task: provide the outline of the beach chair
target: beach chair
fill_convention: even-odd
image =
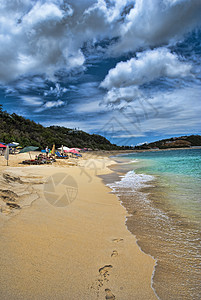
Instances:
[[[62,155],[61,155],[58,151],[54,153],[57,155],[57,158],[64,159],[68,159],[68,156]]]

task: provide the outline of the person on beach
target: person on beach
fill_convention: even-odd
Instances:
[[[46,152],[46,156],[48,157],[49,150],[48,147],[48,145],[45,150]]]

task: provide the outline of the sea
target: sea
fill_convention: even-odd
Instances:
[[[117,164],[111,168],[113,173],[103,179],[110,187],[113,193],[117,194],[119,199],[128,212],[126,223],[128,230],[136,236],[138,244],[142,251],[150,255],[156,260],[156,264],[152,279],[152,287],[160,300],[201,299],[201,149],[180,149],[178,150],[171,150],[131,153],[124,155],[120,155],[115,157]]]

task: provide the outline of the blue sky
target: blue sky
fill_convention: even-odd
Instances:
[[[0,2],[0,40],[1,44],[0,53],[0,102],[5,110],[11,113],[16,113],[40,123],[45,126],[56,125],[79,129],[92,133],[102,134],[114,143],[133,145],[144,142],[168,137],[201,133],[201,0],[195,0],[88,0],[52,0],[46,1],[38,0],[8,0]]]

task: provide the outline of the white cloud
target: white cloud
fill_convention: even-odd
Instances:
[[[43,104],[43,102],[41,98],[40,97],[28,96],[21,96],[21,98],[23,101],[25,105],[35,106],[39,106]]]
[[[64,87],[61,87],[59,83],[56,83],[55,86],[55,88],[51,86],[49,90],[44,90],[44,96],[46,96],[53,95],[57,97],[61,97],[62,95],[68,91],[68,89]]]
[[[108,110],[102,115],[97,116],[96,111],[99,112],[98,104],[96,101],[90,113],[90,107],[86,106],[86,111],[84,108],[84,103],[80,108],[76,106],[75,110],[72,113],[67,119],[65,114],[59,118],[54,120],[54,124],[55,124],[72,128],[78,127],[83,130],[93,133],[103,134],[115,142],[118,140],[121,143],[125,144],[125,142],[134,143],[134,139],[136,139],[144,136],[145,142],[148,136],[152,136],[154,141],[154,136],[164,135],[171,136],[183,134],[190,134],[200,132],[201,125],[201,121],[200,117],[201,113],[201,107],[200,102],[201,96],[201,92],[200,88],[196,86],[175,90],[171,92],[158,91],[151,99],[142,100],[142,99],[132,102],[123,110]],[[43,120],[44,125],[52,125],[52,120]]]
[[[186,0],[136,0],[134,8],[130,10],[129,14],[127,15],[121,28],[120,40],[118,44],[114,45],[112,52],[117,54],[122,53],[120,54],[130,51],[135,51],[141,47],[154,46],[158,46],[164,44],[168,44],[171,40],[172,42],[176,39],[180,39],[183,34],[191,30],[201,24],[201,1],[199,0],[190,1]]]
[[[22,78],[21,79],[16,81],[15,84],[12,84],[13,90],[13,92],[19,91],[21,93],[27,93],[31,91],[31,90],[38,89],[43,89],[47,88],[43,78],[35,76],[36,77]]]
[[[84,103],[80,103],[80,104],[76,106],[75,111],[75,112],[81,114],[79,113],[84,114],[94,114],[98,112],[106,112],[107,110],[108,109],[104,106],[100,106],[100,100],[96,101],[97,100],[93,100],[90,102]]]
[[[101,49],[106,55],[122,55],[123,52],[134,51],[142,46],[157,46],[165,42],[169,43],[171,39],[186,32],[200,24],[201,6],[200,0],[189,1],[185,0],[172,1],[166,0],[154,0],[150,1],[140,0],[133,1],[129,0],[79,0],[75,1],[71,0],[50,0],[46,1],[38,0],[34,1],[22,0],[8,0],[0,2],[0,26],[1,28],[0,39],[1,46],[0,51],[0,82],[6,83],[21,77],[21,76],[38,75],[42,74],[48,79],[55,81],[57,72],[61,70],[69,73],[73,70],[82,69],[86,60],[82,48],[84,44],[88,44],[89,55],[94,43],[107,39],[120,38],[112,45]]]
[[[104,98],[104,103],[113,105],[117,106],[118,104],[118,108],[126,107],[126,102],[130,102],[139,98],[142,97],[142,92],[140,92],[139,88],[135,86],[130,86],[132,87],[119,88],[115,88],[115,87],[108,91]]]
[[[179,61],[179,58],[174,54],[170,53],[170,51],[165,48],[159,48],[161,49],[150,50],[142,53],[138,53],[136,58],[133,58],[125,62],[121,62],[117,64],[115,68],[111,69],[108,74],[104,80],[101,84],[101,87],[109,89],[113,88],[126,87],[133,85],[141,85],[145,83],[149,82],[161,77],[167,77],[171,78],[184,77],[190,74],[191,68],[190,64]]]
[[[184,34],[201,24],[201,0],[192,0],[75,0],[8,0],[0,2],[0,44],[0,83],[6,84],[9,93],[16,93],[28,111],[32,105],[34,112],[40,113],[45,110],[43,121],[49,117],[51,123],[63,124],[68,127],[79,127],[92,132],[97,131],[109,121],[113,112],[117,114],[116,119],[121,122],[114,127],[119,137],[123,138],[140,136],[151,131],[167,134],[172,133],[186,133],[200,130],[200,101],[201,95],[197,87],[185,88],[185,82],[191,73],[191,65],[183,59],[165,48],[182,39]],[[165,76],[165,82],[178,80],[182,82],[180,89],[169,92],[166,90],[160,91],[150,84],[150,96],[142,89],[141,85],[149,83]],[[118,63],[115,68],[111,69],[101,84],[103,88],[107,89],[107,93],[104,98],[103,89],[98,89],[99,84],[98,80],[104,72],[103,68],[110,65],[109,57],[120,57],[129,51],[130,60]],[[98,69],[92,68],[83,77],[76,72],[86,70],[87,64]],[[61,107],[61,116],[53,116],[51,109]],[[111,107],[99,106],[98,100],[102,97],[107,105],[111,103]],[[197,84],[201,85],[199,75],[200,70],[198,66]],[[64,106],[68,97],[70,99],[68,109]],[[103,57],[107,59],[102,66],[100,61]],[[134,57],[136,51],[142,51]],[[64,79],[59,78],[62,73]],[[194,81],[192,76],[191,86]],[[47,79],[55,82],[50,83]]]
[[[86,10],[85,12],[86,16],[88,14],[101,15],[102,18],[106,20],[107,23],[111,23],[115,21],[120,19],[121,14],[126,6],[130,3],[132,3],[132,1],[124,0],[109,1],[101,0],[97,0],[95,4]]]
[[[42,4],[41,2],[37,2],[33,7],[23,18],[23,23],[24,23],[28,26],[40,25],[40,23],[47,22],[55,22],[61,20],[63,16],[64,12],[65,11],[60,10],[58,6],[57,6],[53,3],[46,3]],[[72,10],[70,14],[71,16],[72,12]]]
[[[150,50],[136,54],[136,58],[133,58],[125,62],[119,62],[113,70],[112,68],[99,86],[108,90],[103,100],[103,103],[114,106],[118,109],[125,109],[128,105],[132,105],[136,101],[148,101],[149,95],[140,86],[146,83],[149,83],[157,79],[165,77],[167,82],[167,80],[185,78],[193,78],[191,71],[192,67],[190,63],[182,62],[177,55],[172,53],[167,48],[158,48],[160,49]],[[154,98],[154,91],[152,91],[152,95]]]
[[[201,96],[201,91],[199,87],[194,85],[194,86],[176,90],[172,92],[165,92],[159,91],[152,99],[148,99],[148,101],[144,101],[144,108],[138,111],[139,126],[142,132],[146,133],[151,132],[163,134],[167,135],[172,134],[186,134],[196,132],[200,132],[201,124],[200,118],[201,110],[200,100]],[[156,108],[156,113],[154,114],[149,104],[151,104],[153,108]],[[129,117],[132,118],[132,114],[127,113]],[[134,109],[137,104],[133,103]],[[144,114],[144,110],[145,108],[146,114]]]
[[[65,103],[63,101],[59,100],[55,101],[49,101],[45,103],[42,107],[42,109],[49,109],[50,108],[63,106]]]
[[[22,95],[24,96],[20,96],[20,97],[23,101],[25,105],[34,107],[34,111],[37,112],[39,112],[44,111],[44,110],[63,106],[65,104],[64,101],[60,100],[52,101],[48,101],[44,103],[44,100],[39,97],[35,96],[34,96]]]
[[[138,133],[134,134],[125,134],[117,135],[113,135],[113,138],[130,138],[143,137],[146,135],[142,133],[136,134]]]
[[[0,19],[1,32],[0,37],[1,46],[0,53],[0,82],[8,82],[16,79],[21,76],[38,75],[44,74],[46,78],[55,81],[55,73],[63,68],[66,71],[82,67],[85,60],[80,48],[82,44],[73,42],[74,37],[72,32],[73,24],[71,29],[67,28],[73,13],[73,9],[63,1],[57,1],[49,0],[46,4],[42,1],[30,1],[29,5],[24,0],[18,1],[14,1],[16,6],[12,5],[10,0],[3,4],[0,4],[2,9]]]

